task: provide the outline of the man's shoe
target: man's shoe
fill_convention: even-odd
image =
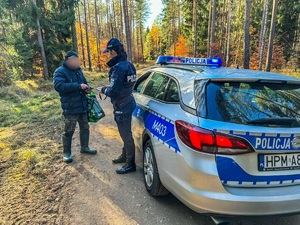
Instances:
[[[63,140],[63,160],[65,163],[69,163],[73,162],[71,151],[71,149],[72,137],[67,137],[63,135],[62,142]]]
[[[66,163],[72,163],[73,162],[72,155],[68,153],[64,153],[63,161]]]
[[[120,174],[126,174],[131,172],[135,172],[136,170],[136,164],[133,162],[128,162],[127,160],[127,163],[121,167],[116,170],[117,173]]]
[[[80,152],[82,154],[92,155],[96,155],[97,154],[97,150],[93,149],[87,148],[85,149],[81,149]]]
[[[87,131],[83,133],[80,133],[80,140],[81,148],[80,153],[84,154],[93,155],[97,154],[97,150],[93,149],[90,149],[89,146],[89,131]]]
[[[122,153],[119,157],[118,157],[112,160],[113,163],[116,164],[122,163],[126,163],[126,152],[123,148]]]

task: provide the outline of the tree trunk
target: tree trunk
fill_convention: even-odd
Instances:
[[[278,0],[274,0],[273,3],[272,17],[270,30],[269,41],[269,46],[267,54],[266,71],[269,72],[270,72],[271,68],[272,57],[273,49],[273,44],[275,33],[276,20],[278,4]]]
[[[116,37],[119,39],[120,37],[119,33],[119,29],[117,27],[117,20],[115,6],[115,1],[113,0],[112,3],[112,11],[114,19],[113,22],[114,20],[113,29],[116,31],[114,32]]]
[[[73,18],[72,29],[71,27],[72,31],[72,42],[74,51],[78,52],[78,43],[76,31],[76,21],[75,17],[76,19],[75,13],[76,15],[75,11],[75,7],[74,5],[73,12]]]
[[[260,51],[259,64],[259,70],[261,71],[262,69],[264,53],[265,43],[266,30],[268,10],[268,0],[265,0],[264,3],[264,7],[262,19],[261,29],[260,34],[259,47]]]
[[[212,8],[211,23],[211,29],[210,44],[210,57],[212,57],[212,48],[215,41],[215,28],[216,12],[216,0],[212,0]]]
[[[131,35],[131,39],[132,47],[131,45],[132,51],[131,49],[132,55],[132,61],[136,60],[135,59],[134,48],[135,39],[134,34],[134,29],[136,21],[135,22],[134,11],[134,5],[133,0],[129,0],[128,9],[129,21],[131,22],[129,22],[131,30],[130,31]]]
[[[90,31],[93,30],[91,20],[91,12],[90,7],[89,0],[86,0],[87,4],[88,18],[89,29]]]
[[[99,67],[100,61],[100,34],[99,23],[98,18],[99,12],[98,14],[97,0],[94,0],[94,4],[95,16],[95,23],[96,37],[97,41],[96,39],[97,49],[97,68],[98,66],[100,70],[100,65]]]
[[[182,35],[181,34],[181,9],[180,4],[181,6],[180,0],[178,0],[178,36]]]
[[[123,11],[125,24],[126,40],[127,47],[128,59],[130,61],[132,61],[132,46],[131,37],[132,37],[130,25],[128,10],[128,5],[127,0],[123,0]]]
[[[194,38],[193,49],[193,56],[196,57],[197,53],[197,1],[195,0],[193,0],[193,34]],[[174,44],[175,46],[175,43]]]
[[[124,30],[123,15],[122,4],[122,0],[119,1],[120,7],[120,23],[121,27],[120,38],[123,43],[124,41],[124,34],[123,36]]]
[[[136,44],[137,54],[137,58],[138,59],[135,61],[139,63],[140,55],[139,40],[139,29],[140,28],[136,27]]]
[[[106,9],[107,25],[108,35],[109,39],[113,37],[111,29],[111,24],[110,26],[111,21],[110,17],[110,13],[109,0],[106,0],[106,5],[107,5]]]
[[[143,33],[143,27],[141,23],[140,28],[140,38],[141,48],[142,62],[144,62],[144,48]]]
[[[37,5],[36,0],[32,0],[33,3],[36,8],[35,10],[36,16],[37,31],[37,36],[39,45],[41,50],[41,54],[42,62],[43,66],[44,76],[43,76],[45,80],[49,78],[49,74],[47,62],[45,51],[43,40],[41,27],[40,24],[39,16],[37,10]]]
[[[251,4],[251,0],[246,0],[245,12],[244,29],[244,51],[243,64],[243,68],[245,69],[249,69],[250,59],[250,16]]]
[[[225,0],[223,0],[222,4],[222,8],[220,5],[221,10],[220,8],[221,13],[219,21],[219,35],[218,37],[220,49],[221,52],[224,52],[225,47],[226,43],[226,31],[227,27],[225,26],[226,22],[226,16],[225,11],[228,11],[228,9],[226,9],[227,3],[226,5],[227,1]]]
[[[81,21],[80,12],[79,5],[78,7],[78,19],[80,30],[80,36],[82,52],[82,57],[84,68],[86,68],[85,55],[84,44],[83,35]]]
[[[176,54],[176,28],[175,19],[175,15],[172,20],[172,37],[173,49],[174,57]]]
[[[88,65],[89,67],[88,66],[89,71],[92,71],[91,55],[90,50],[89,35],[89,30],[87,20],[87,13],[86,0],[83,1],[84,9],[85,24],[86,36],[87,49],[88,57]]]
[[[210,32],[211,28],[210,30],[211,26],[210,28],[211,24],[211,20],[212,6],[212,0],[210,0],[209,7],[209,14],[208,23],[207,38],[208,36],[207,40],[208,38],[207,43],[207,57],[210,57]]]
[[[226,66],[227,68],[230,64],[230,41],[231,33],[230,35],[231,29],[231,15],[232,7],[232,3],[231,1],[233,0],[229,0],[228,3],[228,10],[227,27],[227,38],[226,55]]]
[[[137,60],[135,58],[135,53],[134,49],[135,45],[134,47],[135,39],[134,31],[135,23],[135,19],[133,15],[131,14],[130,18],[131,20],[131,24],[130,22],[131,26],[130,24],[131,30],[131,34],[132,34],[131,38],[132,48],[133,49],[132,52],[132,61],[133,61]]]
[[[241,7],[241,1],[243,0],[238,0],[238,4],[237,17],[237,22],[235,36],[235,42],[234,40],[235,46],[235,51],[238,53],[236,54],[235,55],[234,61],[237,67],[239,67],[238,63],[240,58],[239,54],[241,42],[241,40],[239,31],[240,23],[241,19],[240,21]]]

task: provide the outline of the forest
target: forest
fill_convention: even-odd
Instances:
[[[73,146],[74,163],[68,166],[62,161],[63,145],[61,136],[64,131],[65,118],[62,113],[59,95],[54,89],[52,79],[54,71],[62,64],[66,52],[70,50],[78,51],[83,70],[90,87],[100,87],[108,84],[106,63],[109,56],[102,53],[109,39],[113,37],[119,38],[124,44],[129,58],[137,68],[139,74],[154,64],[159,55],[170,55],[194,57],[221,57],[224,66],[276,72],[300,77],[300,0],[46,0],[0,0],[0,224],[159,224],[214,224],[211,219],[193,211],[184,205],[171,194],[156,200],[149,196],[144,186],[142,153],[137,150],[137,175],[123,177],[116,174],[111,160],[120,153],[123,143],[115,123],[111,101],[98,98],[107,116],[100,123],[90,123],[91,134],[90,145],[98,150],[99,154],[92,158],[80,154],[79,130],[75,130]],[[248,224],[299,225],[299,215],[290,218],[286,216],[281,218],[272,215],[261,217],[231,217],[234,225]],[[298,202],[289,195],[281,199],[293,186],[289,186],[276,196],[277,190],[268,187],[267,202],[269,206],[269,196],[285,206],[289,203],[286,199],[293,199],[291,205]],[[295,127],[290,130],[282,126],[276,135],[284,138],[291,131],[291,145],[298,144],[299,128]],[[267,114],[272,108],[277,109],[272,101],[262,107]],[[292,92],[291,97],[299,105],[299,99],[296,92]],[[279,208],[287,212],[284,207],[266,207],[275,212]],[[212,174],[207,174],[202,180],[213,178]],[[224,194],[225,188],[217,196],[230,196]],[[278,100],[283,111],[288,109]],[[293,118],[283,118],[278,121],[288,121]],[[284,179],[280,184],[289,185]],[[267,193],[259,189],[259,195]],[[192,184],[202,183],[200,179]],[[221,183],[216,186],[220,191]],[[273,131],[267,134],[273,136]]]
[[[300,67],[300,5],[299,0],[200,0],[162,0],[163,10],[157,17],[152,25],[146,24],[152,12],[150,10],[151,1],[147,0],[6,0],[0,0],[0,84],[4,85],[9,83],[11,79],[25,79],[32,76],[51,78],[54,71],[62,62],[65,52],[71,49],[78,52],[82,61],[82,67],[91,71],[105,71],[107,58],[102,52],[108,40],[113,37],[119,38],[125,45],[130,60],[137,64],[153,63],[158,55],[167,55],[205,57],[218,57],[222,59],[224,66],[268,71],[286,69],[297,71]]]

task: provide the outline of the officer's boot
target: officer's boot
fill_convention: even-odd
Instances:
[[[62,139],[63,143],[63,161],[66,163],[70,163],[74,160],[72,158],[71,149],[72,137],[66,137],[64,135]]]
[[[81,148],[80,153],[84,154],[93,155],[97,154],[97,150],[93,149],[90,149],[89,146],[89,132],[83,132],[85,133],[80,133],[80,140]]]
[[[112,160],[112,161],[114,164],[125,163],[126,161],[126,152],[124,148],[123,147],[121,155],[118,157]]]
[[[126,164],[116,170],[117,173],[120,174],[124,174],[132,172],[135,172],[136,170],[136,165],[134,160],[131,160],[127,159],[126,162]]]

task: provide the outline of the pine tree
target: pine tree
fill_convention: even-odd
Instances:
[[[259,69],[261,72],[262,68],[264,53],[265,44],[266,32],[267,23],[268,7],[268,0],[264,0],[264,8],[262,18],[261,28],[260,35],[259,43],[260,51],[259,65]]]
[[[244,69],[249,69],[250,59],[250,16],[251,4],[251,0],[246,0],[245,14],[244,27],[244,52],[243,65]]]
[[[88,17],[87,4],[89,4],[89,1],[88,0],[84,0],[83,2],[84,14],[84,20],[86,36],[87,51],[88,59],[88,67],[89,71],[92,71],[91,53],[90,48],[89,31]]]
[[[269,44],[267,56],[266,69],[266,71],[270,72],[271,68],[272,59],[273,47],[273,42],[275,34],[276,17],[277,15],[278,0],[274,0],[273,3],[272,17],[271,24],[269,39]]]
[[[144,24],[148,18],[149,16],[149,5],[147,0],[135,0],[135,8],[134,13],[136,20],[136,38],[137,52],[138,56],[136,57],[138,63],[140,59],[140,55],[142,57],[142,61],[144,61],[144,43],[143,36],[144,36],[143,32],[144,28]]]
[[[123,8],[124,16],[125,26],[126,40],[127,48],[128,58],[131,62],[132,60],[132,55],[133,57],[132,50],[133,47],[132,42],[132,35],[130,23],[129,18],[128,8],[128,4],[127,0],[123,0]]]

